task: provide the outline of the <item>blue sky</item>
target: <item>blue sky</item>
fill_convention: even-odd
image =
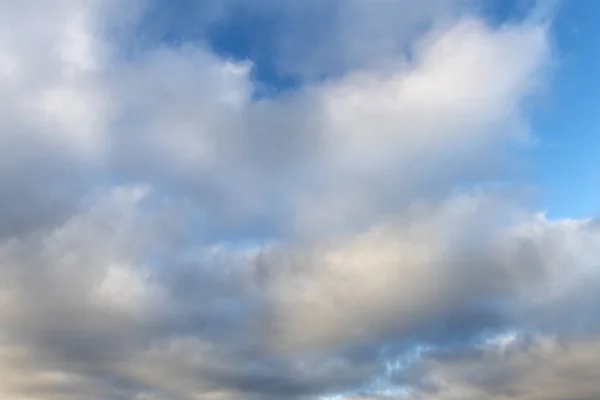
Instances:
[[[543,203],[551,215],[558,217],[575,217],[596,216],[600,210],[600,174],[595,165],[600,143],[598,132],[599,117],[595,106],[600,100],[600,81],[594,77],[600,65],[600,43],[594,38],[598,36],[598,29],[596,17],[600,11],[600,3],[593,1],[562,2],[558,11],[553,30],[555,44],[559,53],[557,69],[549,91],[547,104],[543,106],[536,116],[534,128],[544,142],[535,152],[534,164],[540,184],[543,188]]]
[[[600,379],[596,379],[600,357],[600,226],[597,221],[600,177],[595,158],[600,150],[596,105],[600,100],[598,26],[600,3],[592,0],[129,0],[52,0],[41,2],[0,0],[0,229],[0,397],[15,400],[453,400],[575,400],[600,398]]]

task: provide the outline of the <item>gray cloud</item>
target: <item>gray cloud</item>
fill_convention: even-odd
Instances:
[[[485,393],[490,398],[499,398],[506,390],[525,391],[538,379],[530,342],[509,334],[517,326],[554,336],[564,345],[551,347],[550,357],[594,340],[597,330],[562,330],[582,318],[576,314],[561,314],[561,321],[546,320],[545,315],[566,299],[594,296],[574,282],[588,281],[585,257],[568,261],[558,257],[553,276],[549,262],[539,265],[528,263],[533,253],[540,257],[550,251],[542,245],[558,234],[575,238],[579,256],[596,250],[599,232],[586,223],[555,223],[535,218],[507,231],[500,244],[493,235],[486,246],[470,246],[468,251],[455,251],[469,220],[481,224],[489,207],[478,198],[459,199],[439,209],[431,208],[363,236],[310,248],[246,250],[200,248],[186,261],[180,257],[181,248],[173,247],[166,263],[151,268],[144,257],[163,239],[159,214],[143,212],[140,189],[124,189],[97,199],[89,210],[42,237],[5,243],[2,248],[2,276],[8,278],[3,285],[2,367],[10,378],[1,389],[12,397],[36,392],[40,398],[55,396],[131,398],[144,393],[173,399],[217,396],[269,398],[316,398],[321,395],[352,390],[374,391],[372,384],[382,378],[428,397],[433,389],[451,399],[455,392],[468,394]],[[403,370],[390,371],[390,363],[408,358],[417,343],[426,350]],[[461,263],[475,248],[486,252],[492,259]],[[524,367],[533,381],[522,375],[515,385],[510,377]],[[570,255],[568,244],[551,247],[558,254]],[[29,371],[27,385],[16,371]],[[433,255],[418,259],[418,247]],[[489,304],[487,313],[470,307]],[[535,252],[509,251],[534,246]],[[525,366],[513,365],[513,359],[524,359]],[[546,297],[532,296],[537,286]],[[359,253],[373,255],[361,262]],[[493,323],[494,315],[501,317],[501,324]],[[358,274],[356,268],[369,270]]]

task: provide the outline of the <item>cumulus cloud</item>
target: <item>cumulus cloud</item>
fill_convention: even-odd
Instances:
[[[180,49],[159,48],[116,70],[116,77],[109,77],[109,84],[118,81],[113,105],[119,112],[112,141],[114,168],[134,179],[152,180],[155,185],[175,181],[201,196],[217,226],[245,220],[280,230],[312,230],[311,234],[370,223],[375,214],[392,211],[424,193],[428,197],[437,192],[446,193],[457,181],[498,175],[503,163],[502,149],[510,139],[527,138],[522,112],[522,104],[539,84],[549,52],[543,26],[520,26],[493,30],[477,20],[465,20],[446,30],[433,33],[414,47],[415,58],[411,63],[401,57],[392,69],[351,71],[343,77],[317,85],[309,85],[284,98],[253,101],[248,64],[223,61],[202,48],[187,45]],[[493,85],[487,82],[489,75],[495,77]],[[405,174],[411,168],[415,174]]]
[[[438,0],[411,7],[406,1],[301,3],[207,2],[194,37],[182,43],[157,39],[163,36],[144,1],[121,5],[111,1],[59,0],[42,5],[26,2],[1,4],[0,67],[1,105],[0,194],[0,396],[15,399],[378,399],[568,399],[597,397],[599,391],[591,381],[600,325],[591,305],[597,302],[599,231],[595,220],[551,220],[528,209],[529,192],[511,178],[512,147],[530,144],[528,108],[547,81],[552,55],[547,22],[533,18],[492,26],[470,2]],[[210,32],[243,12],[244,18],[281,18],[288,25],[272,27],[281,40],[268,45],[277,72],[301,76],[301,86],[291,91],[264,98],[255,97],[257,60],[232,60],[210,45]],[[314,32],[297,28],[307,22],[317,23]]]
[[[550,336],[521,336],[512,334],[506,337],[501,343],[487,344],[476,347],[451,350],[444,352],[432,352],[413,365],[410,370],[399,373],[396,378],[400,381],[409,380],[417,383],[410,398],[427,399],[493,399],[502,398],[525,399],[556,399],[595,398],[599,393],[592,377],[597,376],[597,340],[587,340],[566,344]]]
[[[408,393],[444,398],[485,393],[490,399],[511,391],[525,397],[529,390],[537,390],[538,379],[551,379],[556,372],[536,369],[539,361],[534,344],[541,340],[543,357],[563,357],[597,339],[598,326],[586,305],[595,298],[594,284],[598,274],[590,270],[589,257],[596,251],[599,234],[593,222],[551,222],[537,216],[510,227],[487,218],[498,204],[475,195],[457,198],[440,207],[423,207],[401,219],[362,234],[309,247],[272,244],[269,248],[232,249],[225,245],[191,248],[182,240],[163,247],[178,229],[162,218],[173,215],[169,207],[146,209],[147,192],[141,188],[127,188],[99,195],[87,204],[86,210],[51,231],[2,244],[2,367],[8,378],[0,387],[6,396],[28,398],[79,398],[83,397],[134,398],[145,393],[160,398],[318,398],[321,394],[357,391],[386,398],[376,383],[385,380],[391,388],[399,385]],[[497,231],[474,244],[473,232],[483,225],[483,232]],[[521,372],[518,383],[505,376],[521,368],[531,375],[531,383]],[[577,383],[580,360],[575,357],[573,385]],[[564,235],[576,239],[575,243],[556,239]],[[553,251],[552,263],[541,259]],[[500,389],[491,383],[502,378]],[[571,305],[570,313],[560,310]]]

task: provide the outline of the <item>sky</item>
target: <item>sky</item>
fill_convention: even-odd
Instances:
[[[594,155],[599,145],[597,138],[598,115],[593,111],[593,104],[599,101],[600,86],[597,80],[592,79],[588,81],[585,77],[592,76],[600,64],[600,43],[591,39],[597,32],[593,17],[600,12],[600,5],[593,1],[563,2],[555,19],[553,33],[553,40],[559,52],[557,58],[558,66],[552,84],[550,99],[535,120],[538,135],[545,138],[546,144],[536,149],[535,155],[540,185],[544,188],[543,205],[550,215],[558,217],[574,217],[583,218],[600,213],[600,192],[595,189],[600,181],[600,176],[593,166]]]
[[[600,317],[598,313],[600,274],[599,173],[594,162],[600,146],[596,105],[600,100],[599,2],[592,0],[176,0],[92,0],[0,1],[0,398],[23,400],[581,400],[600,398]]]

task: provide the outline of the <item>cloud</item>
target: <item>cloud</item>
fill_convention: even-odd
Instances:
[[[196,199],[210,209],[211,223],[218,227],[244,222],[269,227],[277,233],[290,230],[315,232],[344,229],[353,224],[363,226],[382,212],[393,212],[421,195],[446,194],[458,181],[500,176],[505,161],[502,150],[514,139],[526,139],[523,104],[541,83],[549,51],[543,26],[516,26],[494,30],[475,20],[464,20],[449,29],[433,33],[415,47],[415,60],[398,59],[392,70],[357,70],[317,85],[309,85],[285,97],[254,102],[249,63],[237,64],[219,59],[205,49],[187,45],[179,49],[160,47],[116,68],[106,85],[114,85],[113,104],[118,113],[111,138],[111,164],[118,174],[159,185],[182,186],[190,193],[199,193]],[[495,76],[493,85],[487,82],[489,75]]]
[[[526,338],[515,336],[511,338],[508,346],[501,349],[496,347],[463,349],[443,354],[433,354],[418,362],[407,375],[415,374],[408,379],[420,381],[412,398],[433,399],[490,399],[503,398],[526,399],[549,399],[562,400],[580,398],[593,398],[598,396],[598,387],[589,380],[598,373],[595,358],[597,354],[597,340],[584,340],[572,342],[566,345],[552,337],[542,335]]]
[[[268,248],[239,250],[215,246],[190,249],[183,240],[163,246],[177,228],[163,219],[172,215],[170,207],[147,209],[148,191],[136,187],[119,189],[94,197],[83,212],[53,230],[24,239],[8,241],[2,245],[2,368],[11,379],[4,380],[0,390],[5,396],[28,398],[79,397],[135,398],[145,393],[162,398],[203,398],[228,394],[232,398],[310,398],[352,390],[377,395],[375,382],[383,380],[428,397],[433,389],[450,399],[456,393],[485,393],[490,398],[500,398],[500,391],[525,391],[535,387],[539,372],[551,378],[554,371],[540,372],[530,337],[550,338],[549,358],[584,347],[598,336],[591,314],[559,312],[560,319],[546,318],[566,304],[584,312],[586,302],[595,298],[594,284],[599,275],[589,268],[589,257],[597,248],[598,229],[592,222],[551,222],[539,217],[519,217],[520,223],[507,225],[487,218],[499,203],[482,196],[458,197],[440,207],[422,207],[411,214],[363,234],[309,247],[272,246]],[[507,377],[498,389],[490,384],[514,369],[527,368],[532,376],[514,384]],[[528,261],[547,255],[549,241],[556,263]],[[581,378],[578,358],[573,361],[573,383]],[[473,232],[486,232],[489,236],[473,241]],[[570,241],[551,242],[562,235],[570,237]],[[521,336],[509,333],[513,329],[526,329]],[[410,357],[415,346],[425,349]],[[471,377],[471,370],[482,377]]]
[[[4,29],[0,39],[0,57],[2,65],[0,84],[2,88],[1,145],[2,173],[0,177],[0,192],[3,199],[0,216],[4,222],[0,231],[2,237],[58,223],[69,214],[84,191],[90,189],[89,176],[95,176],[94,160],[102,154],[111,107],[107,91],[96,78],[100,71],[107,66],[111,48],[101,35],[102,31],[96,19],[108,13],[108,4],[95,1],[87,2],[65,0],[41,5],[29,2],[1,4],[1,12]]]
[[[114,2],[62,0],[51,5],[3,4],[0,9],[6,28],[0,40],[1,131],[0,172],[0,320],[0,396],[16,399],[295,399],[490,398],[590,398],[597,395],[594,385],[582,386],[593,366],[599,323],[589,305],[596,303],[598,226],[594,221],[551,221],[527,208],[528,193],[511,172],[512,146],[529,144],[528,107],[546,84],[553,55],[546,21],[530,19],[492,26],[465,2],[431,1],[410,8],[406,1],[329,3],[316,10],[315,3],[231,2],[213,5],[192,41],[151,41],[161,35],[141,1],[123,7]],[[300,88],[265,98],[256,98],[258,59],[238,60],[223,55],[211,41],[211,30],[234,17],[241,7],[248,17],[278,15],[292,27],[271,26],[281,39],[267,46],[278,71],[302,76]],[[327,20],[312,32],[292,28],[316,18]],[[316,45],[311,34],[323,37]]]
[[[240,50],[263,62],[279,76],[292,76],[310,81],[319,80],[325,76],[342,75],[352,69],[372,67],[379,67],[401,55],[412,42],[431,26],[449,24],[475,8],[475,2],[468,0],[427,0],[414,4],[405,0],[384,1],[373,4],[358,0],[342,2],[336,0],[314,1],[290,1],[285,4],[268,0],[247,1],[243,0],[209,1],[202,2],[184,1],[176,5],[166,1],[159,0],[151,3],[149,11],[143,15],[141,23],[145,40],[158,40],[164,38],[175,43],[184,42],[192,38],[213,39],[212,46],[217,53],[230,54]]]

